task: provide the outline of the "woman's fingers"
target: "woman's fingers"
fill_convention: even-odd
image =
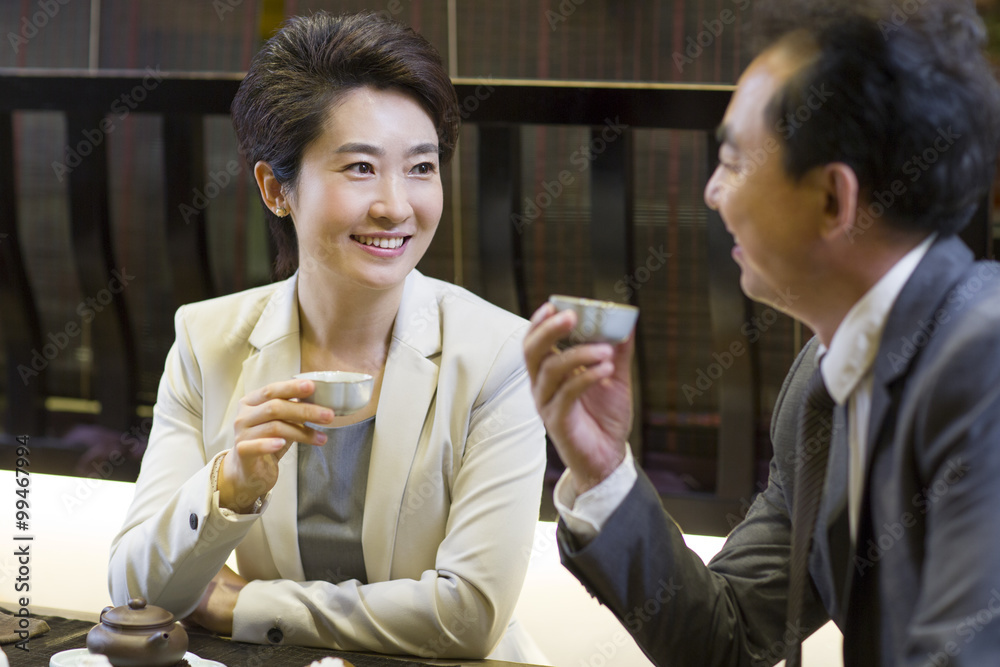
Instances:
[[[248,393],[242,400],[248,405],[260,405],[274,399],[303,399],[311,396],[315,389],[314,383],[309,380],[294,379],[285,381],[276,382],[266,385]]]
[[[247,394],[241,401],[241,405],[235,420],[236,441],[269,437],[281,437],[290,442],[297,441],[320,445],[326,443],[326,436],[307,426],[307,422],[318,424],[330,424],[335,414],[328,408],[301,401],[313,393],[315,384],[307,380],[292,380],[267,385]]]

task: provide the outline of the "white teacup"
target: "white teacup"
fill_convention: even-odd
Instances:
[[[633,329],[638,316],[639,309],[635,306],[607,301],[562,295],[553,295],[548,299],[558,311],[573,310],[577,316],[577,322],[569,337],[564,343],[570,345],[585,343],[606,343],[617,344],[626,340]]]
[[[304,401],[324,406],[333,410],[336,416],[348,415],[361,409],[367,405],[371,398],[373,387],[373,377],[369,374],[341,371],[316,371],[296,374],[295,379],[302,379],[314,381],[315,386],[314,393]]]

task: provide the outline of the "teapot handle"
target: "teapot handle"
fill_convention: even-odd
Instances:
[[[102,624],[104,621],[104,615],[108,612],[114,609],[114,607],[109,605],[104,608],[100,614],[99,619],[99,620]]]

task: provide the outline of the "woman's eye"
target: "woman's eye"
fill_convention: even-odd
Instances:
[[[370,163],[366,163],[360,162],[361,163],[356,163],[349,166],[348,170],[356,172],[360,174],[370,174],[374,173],[374,168]]]
[[[416,165],[412,170],[413,172],[422,175],[432,174],[435,172],[436,168],[434,164],[430,162],[426,162]]]

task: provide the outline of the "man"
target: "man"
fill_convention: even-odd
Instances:
[[[785,1],[778,8],[781,25],[761,11],[754,21],[772,29],[764,49],[743,74],[720,127],[720,162],[704,195],[732,233],[744,292],[763,302],[791,287],[802,296],[793,303],[774,301],[816,333],[789,373],[775,410],[769,483],[708,567],[689,550],[646,476],[635,468],[626,441],[632,414],[629,374],[632,343],[554,348],[574,324],[574,316],[545,305],[536,312],[524,347],[536,403],[567,470],[556,489],[562,561],[626,626],[653,661],[662,665],[771,665],[788,655],[796,662],[799,642],[831,617],[845,634],[845,665],[1000,665],[1000,266],[976,262],[957,236],[989,189],[997,155],[998,91],[979,49],[984,31],[968,2],[917,0],[881,8]],[[820,395],[829,392],[825,418],[799,418],[810,379]],[[654,617],[635,614],[667,581],[676,585]],[[801,565],[801,593],[789,594],[796,557]],[[797,530],[804,547],[792,546]]]

